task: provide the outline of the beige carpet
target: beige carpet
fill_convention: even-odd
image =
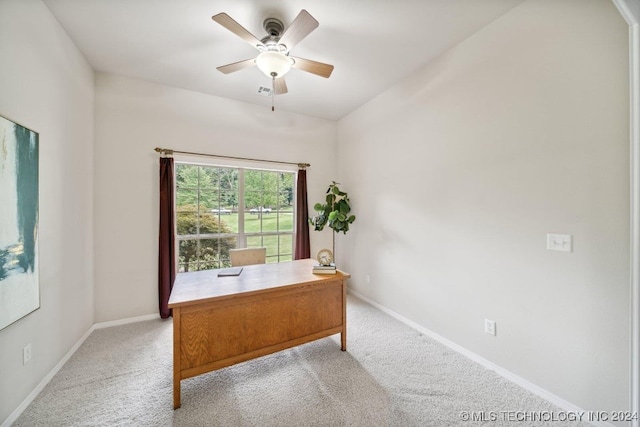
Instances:
[[[182,386],[182,408],[172,410],[172,321],[155,320],[94,331],[74,355],[16,421],[13,426],[396,426],[576,426],[584,424],[564,422],[512,422],[504,411],[524,411],[531,413],[561,415],[563,411],[354,297],[348,296],[348,352],[339,351],[339,335],[183,381]],[[464,421],[467,412],[486,421]]]

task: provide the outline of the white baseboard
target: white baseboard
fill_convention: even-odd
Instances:
[[[92,330],[105,328],[133,323],[150,320],[158,319],[160,318],[159,314],[152,314],[148,315],[140,316],[124,319],[112,321],[97,323],[93,325]]]
[[[568,412],[581,413],[588,412],[554,394],[507,370],[471,351],[429,330],[380,304],[353,290],[347,291],[353,295],[387,314],[404,323],[410,327],[437,341],[477,363],[494,372],[512,382]],[[600,427],[615,427],[607,422],[593,422],[592,425]]]
[[[0,427],[10,427],[18,418],[22,413],[33,401],[37,396],[60,370],[64,365],[73,355],[91,334],[95,330],[104,328],[160,318],[159,314],[153,314],[131,318],[94,324],[74,345],[42,380],[36,387],[22,402],[0,425]]]

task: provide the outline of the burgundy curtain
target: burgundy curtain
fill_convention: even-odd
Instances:
[[[298,172],[297,183],[296,206],[297,213],[296,220],[296,235],[294,260],[310,258],[310,248],[309,225],[308,221],[309,215],[307,197],[307,188],[306,169],[300,169]]]
[[[167,318],[171,315],[171,311],[168,307],[168,302],[176,273],[175,260],[174,209],[174,167],[173,158],[160,157],[160,204],[159,237],[159,268],[158,275],[159,297],[159,309],[161,318]]]

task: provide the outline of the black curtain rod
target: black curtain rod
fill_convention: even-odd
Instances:
[[[163,155],[173,155],[174,153],[190,155],[203,156],[218,158],[237,160],[253,161],[277,164],[282,164],[297,165],[299,168],[304,169],[311,166],[309,163],[300,163],[268,160],[249,158],[229,156],[208,154],[175,150],[157,147],[153,150]]]

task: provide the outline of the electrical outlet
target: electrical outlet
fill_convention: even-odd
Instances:
[[[496,336],[496,322],[488,319],[485,319],[485,324],[484,322],[485,327],[485,329],[484,327],[486,333],[491,335]]]
[[[369,274],[366,274],[365,277],[365,281],[368,285],[369,284],[371,279]]]
[[[30,343],[23,348],[23,365],[25,365],[30,362],[32,355],[32,348]]]

